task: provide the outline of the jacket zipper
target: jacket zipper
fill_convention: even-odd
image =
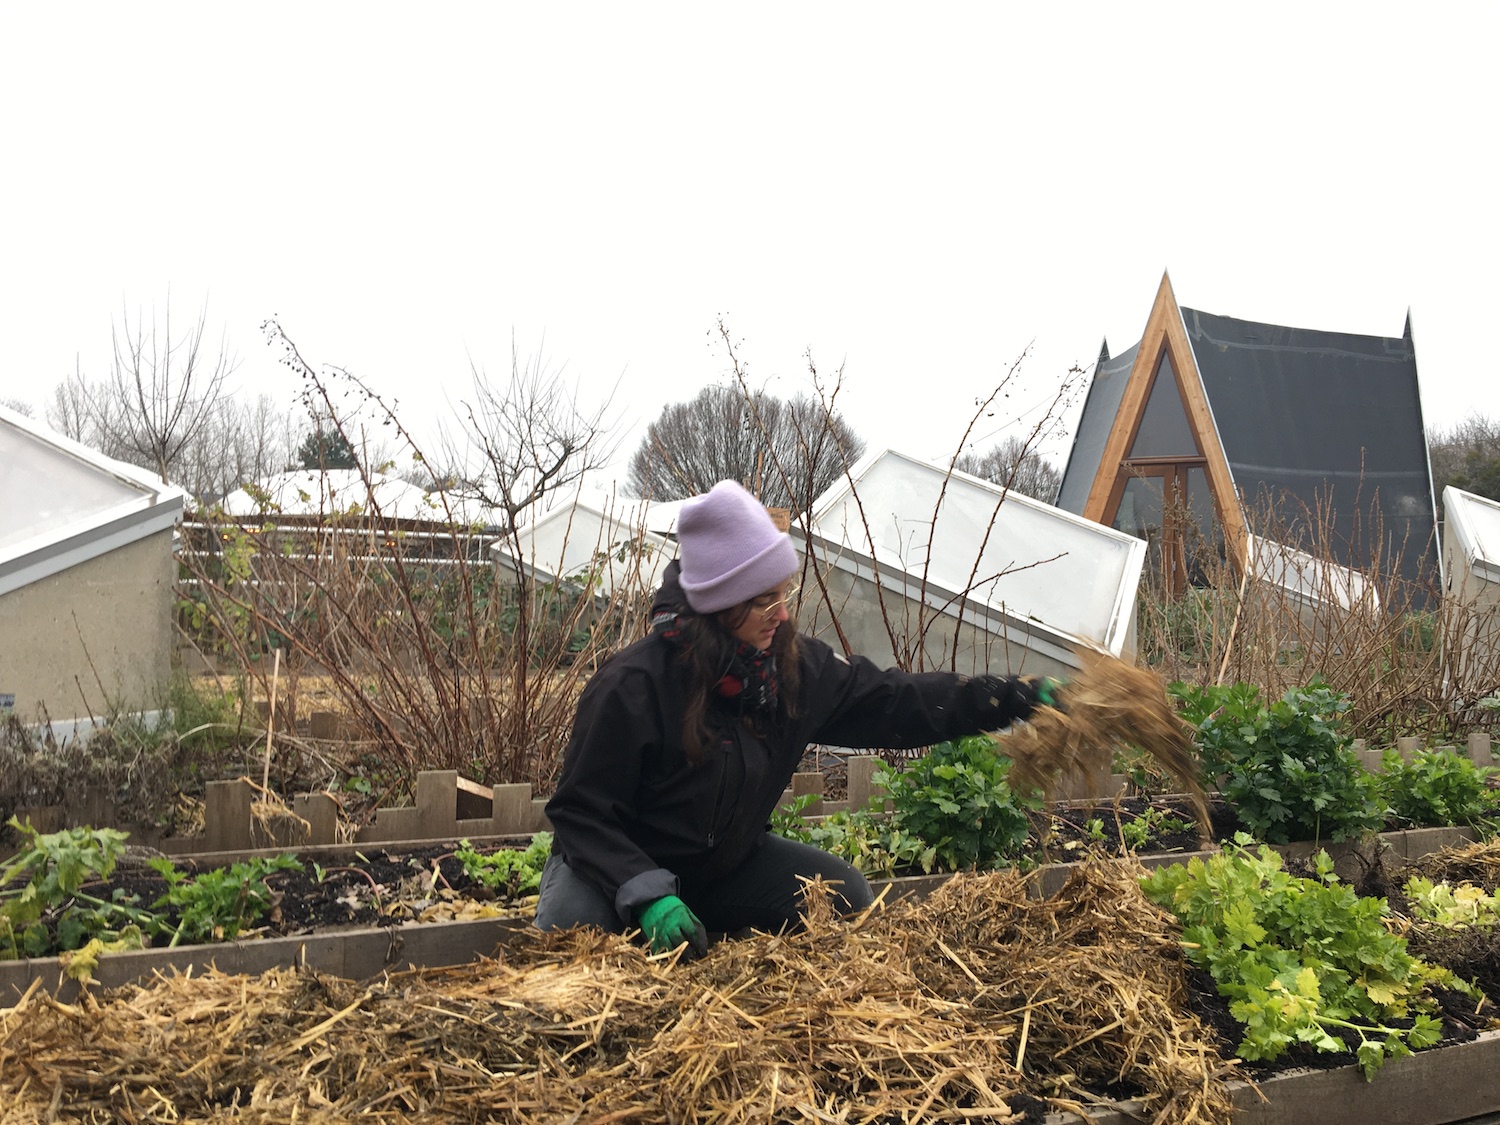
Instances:
[[[721,838],[715,831],[722,810],[727,789],[728,770],[727,757],[738,735],[737,729],[733,734],[733,738],[726,738],[721,743],[720,773],[718,789],[711,816],[707,844],[709,848],[715,848]]]

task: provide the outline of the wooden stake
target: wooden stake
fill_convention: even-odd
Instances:
[[[273,669],[267,717],[267,726],[263,768],[262,792],[268,791],[269,769],[272,752],[272,738],[274,727],[280,657],[280,647],[274,649]]]

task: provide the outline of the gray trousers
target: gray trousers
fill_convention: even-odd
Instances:
[[[854,866],[822,849],[765,832],[749,858],[735,870],[715,880],[703,882],[681,880],[678,894],[709,931],[731,933],[748,928],[772,933],[800,929],[804,880],[818,876],[829,885],[836,909],[852,914],[869,906],[874,897],[866,878]],[[535,923],[543,931],[590,924],[611,932],[622,932],[627,928],[608,896],[576,874],[556,853],[547,862],[541,880]]]

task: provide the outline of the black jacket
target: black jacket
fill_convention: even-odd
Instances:
[[[582,692],[557,789],[545,808],[554,831],[554,848],[575,872],[611,897],[621,918],[630,925],[639,906],[679,890],[679,880],[698,882],[728,874],[749,856],[810,743],[857,748],[911,748],[997,728],[1028,716],[1035,704],[1035,685],[1020,678],[881,670],[865,657],[843,658],[821,640],[799,637],[801,670],[797,718],[768,737],[758,737],[734,716],[723,714],[720,744],[697,769],[688,764],[681,737],[685,684],[674,645],[654,633],[608,659]],[[683,604],[673,562],[657,600],[657,607]]]

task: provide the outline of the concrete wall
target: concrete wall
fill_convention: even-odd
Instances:
[[[172,556],[172,528],[155,534],[0,596],[0,695],[14,694],[16,714],[25,721],[67,719],[103,714],[115,706],[136,710],[157,706],[170,675],[176,564]]]

